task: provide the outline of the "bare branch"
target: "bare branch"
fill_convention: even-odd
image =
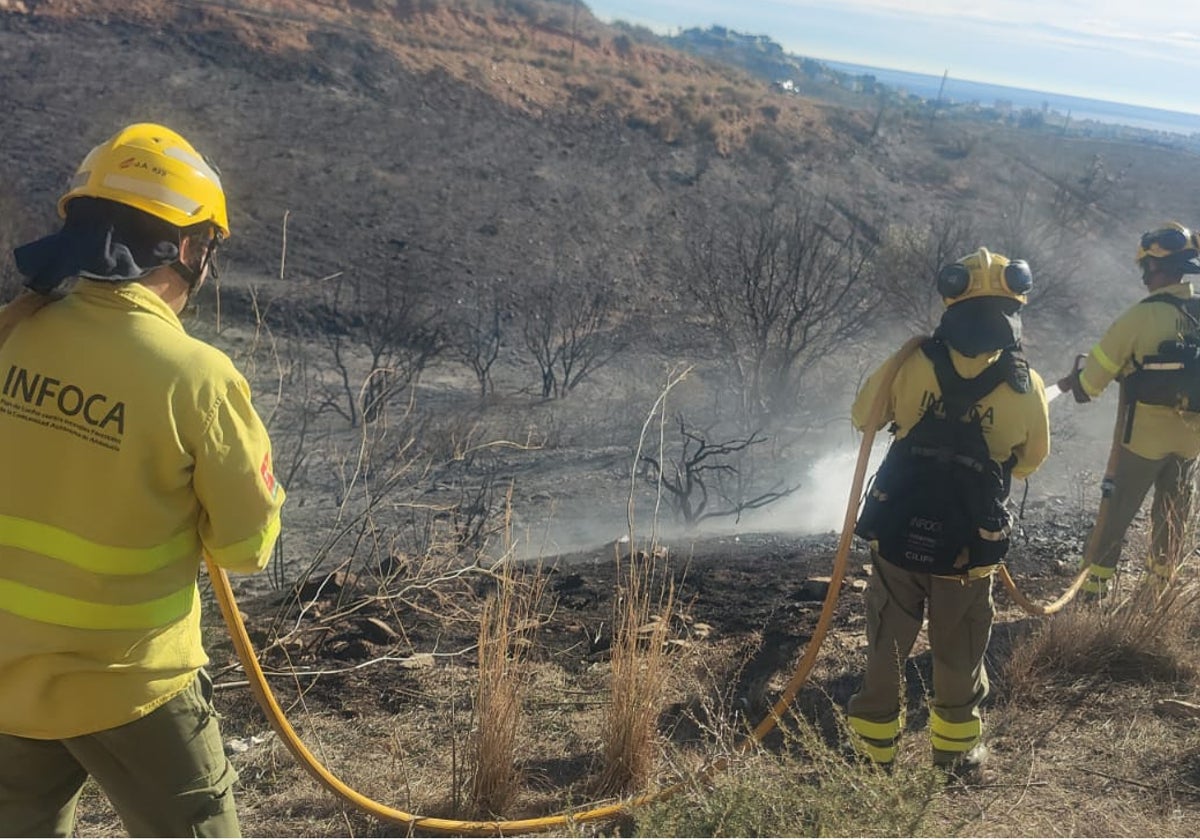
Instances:
[[[743,428],[762,428],[778,422],[795,407],[804,377],[820,359],[863,332],[879,302],[878,296],[868,293],[872,271],[871,250],[852,229],[837,231],[846,225],[829,205],[781,204],[755,208],[737,208],[698,226],[688,245],[680,275],[687,278],[686,291],[704,313],[739,400],[739,414]]]
[[[645,466],[641,474],[645,480],[665,490],[676,515],[689,527],[707,519],[740,515],[744,511],[764,507],[791,494],[799,485],[781,489],[777,486],[746,499],[740,491],[736,494],[719,493],[728,505],[718,510],[708,510],[710,497],[709,476],[714,477],[719,485],[723,476],[741,477],[739,467],[726,459],[739,457],[754,447],[767,442],[768,438],[757,431],[745,437],[737,437],[711,444],[705,433],[689,428],[682,415],[677,415],[677,421],[680,443],[678,453],[666,466],[655,456],[638,453],[636,462]]]

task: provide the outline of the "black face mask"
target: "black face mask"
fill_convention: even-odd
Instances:
[[[1015,299],[996,296],[985,296],[972,298],[956,303],[947,308],[934,335],[946,341],[952,348],[969,357],[992,353],[1006,348],[1019,346],[1022,333],[1022,324],[1019,312],[1022,304]]]

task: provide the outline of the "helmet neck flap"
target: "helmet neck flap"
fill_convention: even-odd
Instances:
[[[967,299],[947,307],[933,336],[944,339],[953,349],[966,356],[973,357],[1020,346],[1022,332],[1021,305],[1019,300],[1010,297],[988,296]]]

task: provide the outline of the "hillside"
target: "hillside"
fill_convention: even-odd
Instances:
[[[239,239],[258,246],[234,252],[255,272],[273,274],[281,216],[290,210],[295,263],[316,276],[349,267],[379,272],[403,267],[415,251],[437,273],[512,272],[527,265],[517,252],[581,249],[550,224],[549,208],[570,207],[574,231],[605,228],[620,219],[632,233],[649,228],[678,201],[676,182],[691,182],[768,120],[763,107],[788,131],[828,146],[829,130],[818,109],[800,103],[772,112],[768,93],[735,73],[717,70],[676,52],[632,44],[618,32],[603,33],[584,10],[574,39],[561,3],[480,5],[328,3],[128,3],[116,15],[108,3],[39,2],[18,4],[29,14],[5,13],[5,89],[13,109],[40,117],[16,125],[7,148],[20,166],[5,165],[4,177],[35,204],[46,200],[80,150],[50,148],[42,141],[48,131],[80,135],[83,115],[103,123],[130,114],[171,122],[204,146],[227,173]],[[82,80],[71,70],[80,59],[93,70]],[[336,247],[317,243],[338,232]],[[662,160],[663,142],[676,151]],[[630,250],[646,247],[641,235]]]
[[[84,153],[124,123],[153,119],[177,128],[222,169],[234,235],[223,255],[221,284],[203,289],[188,329],[227,350],[252,381],[288,494],[282,541],[270,571],[235,586],[275,690],[334,770],[382,801],[421,813],[460,815],[466,804],[463,757],[477,731],[480,615],[506,564],[545,569],[546,602],[535,619],[519,778],[528,781],[504,816],[536,816],[597,799],[614,618],[626,591],[615,564],[630,530],[679,597],[669,621],[669,685],[656,714],[659,782],[723,749],[780,689],[812,635],[859,440],[846,423],[850,398],[861,379],[906,337],[930,327],[941,308],[929,282],[937,265],[981,246],[1030,260],[1036,281],[1024,338],[1033,365],[1052,381],[1139,290],[1130,257],[1137,234],[1171,217],[1200,226],[1199,160],[1186,151],[954,118],[875,100],[832,102],[783,93],[743,71],[679,51],[642,29],[600,24],[581,3],[538,0],[0,0],[0,245],[5,250],[54,227],[53,202]],[[999,590],[988,728],[997,734],[998,777],[990,787],[921,789],[923,812],[910,822],[833,822],[826,833],[944,835],[1195,834],[1200,826],[1200,735],[1154,711],[1157,699],[1197,700],[1194,624],[1179,631],[1176,665],[1122,679],[1069,668],[1020,683],[1022,651],[1047,624],[1024,616]],[[205,624],[229,746],[242,777],[241,812],[248,836],[403,836],[405,831],[342,809],[307,779],[265,730],[211,601]],[[1027,516],[1011,565],[1021,585],[1043,601],[1061,593],[1088,526],[1111,432],[1112,394],[1090,407],[1054,404],[1052,461],[1014,494]],[[836,748],[836,718],[861,669],[866,554],[856,545],[828,647],[797,705]],[[910,673],[906,768],[925,778],[923,691],[932,665],[922,639]],[[803,330],[776,323],[758,334],[754,293],[790,276]],[[664,489],[700,448],[712,459],[703,498]],[[120,831],[102,796],[90,787],[80,811],[83,837]],[[774,738],[767,757],[804,757],[809,749]],[[916,795],[857,775],[849,786]],[[646,832],[645,816],[601,831]],[[10,293],[16,278],[2,265],[0,287]]]
[[[1023,199],[1036,209],[1049,203],[1058,184],[1084,177],[1095,154],[1124,179],[1089,222],[1099,247],[1119,238],[1118,218],[1138,227],[1172,216],[1197,216],[1193,194],[1155,189],[1170,175],[1155,160],[1172,156],[1098,144],[1057,142],[1053,136],[990,129],[976,138],[969,127],[928,125],[917,115],[847,111],[772,92],[763,82],[602,26],[576,5],[557,3],[129,2],[117,13],[108,2],[9,2],[2,19],[5,103],[13,114],[0,175],[25,205],[45,208],[82,152],[119,122],[138,117],[173,123],[220,163],[229,184],[236,237],[230,250],[238,269],[265,277],[277,274],[282,215],[289,213],[289,261],[311,278],[352,269],[375,274],[400,271],[441,288],[489,275],[506,278],[574,259],[605,262],[618,283],[652,295],[660,283],[647,256],[668,247],[699,211],[759,196],[797,192],[835,196],[847,219],[875,238],[886,224],[951,211],[989,222]],[[613,241],[634,261],[612,259]],[[80,138],[68,147],[47,138]]]

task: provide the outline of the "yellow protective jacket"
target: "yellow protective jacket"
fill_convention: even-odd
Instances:
[[[20,321],[0,350],[0,640],[0,732],[34,738],[63,739],[114,727],[144,716],[185,688],[207,661],[201,642],[197,577],[203,553],[231,572],[253,572],[265,567],[278,534],[284,493],[273,477],[269,436],[251,404],[249,386],[224,353],[187,335],[175,313],[155,294],[136,282],[119,285],[83,280],[65,298]]]
[[[992,458],[1001,463],[1016,455],[1012,476],[1023,479],[1037,469],[1049,454],[1049,431],[1048,408],[1042,378],[1030,368],[1031,389],[1022,395],[1003,383],[974,407],[981,419],[982,429]],[[892,422],[896,424],[896,438],[901,439],[916,425],[928,407],[940,401],[941,392],[931,360],[918,349],[901,365],[893,382],[884,413],[877,430]],[[865,429],[871,407],[881,384],[885,363],[868,380],[855,399],[851,414],[853,425],[861,431]],[[958,374],[965,378],[974,378],[999,359],[1000,352],[988,356],[968,357],[951,348],[950,357]]]
[[[1015,456],[1012,475],[1017,478],[1025,478],[1038,468],[1049,454],[1049,419],[1043,379],[1030,368],[1031,388],[1023,395],[1003,383],[972,407],[978,415],[990,455],[999,464]],[[891,423],[896,423],[895,437],[900,440],[907,435],[930,407],[938,404],[942,397],[933,362],[918,348],[898,369],[876,431]],[[851,416],[854,426],[861,431],[865,430],[876,395],[882,385],[883,373],[890,363],[890,359],[870,376],[853,403]],[[999,352],[986,356],[968,357],[949,347],[950,357],[956,371],[963,378],[974,379],[1002,356]],[[994,564],[970,568],[968,578],[986,577],[995,570]]]
[[[1156,354],[1161,343],[1191,329],[1191,325],[1177,307],[1167,302],[1151,302],[1139,301],[1117,318],[1089,353],[1080,377],[1082,388],[1092,397],[1098,397],[1113,379],[1120,380],[1132,373],[1146,356]],[[1167,406],[1139,403],[1132,407],[1132,424],[1122,442],[1133,453],[1147,459],[1158,460],[1171,455],[1195,459],[1200,453],[1200,413],[1186,412]],[[1158,290],[1154,294],[1169,294],[1182,299],[1194,297],[1191,283],[1178,283]]]

